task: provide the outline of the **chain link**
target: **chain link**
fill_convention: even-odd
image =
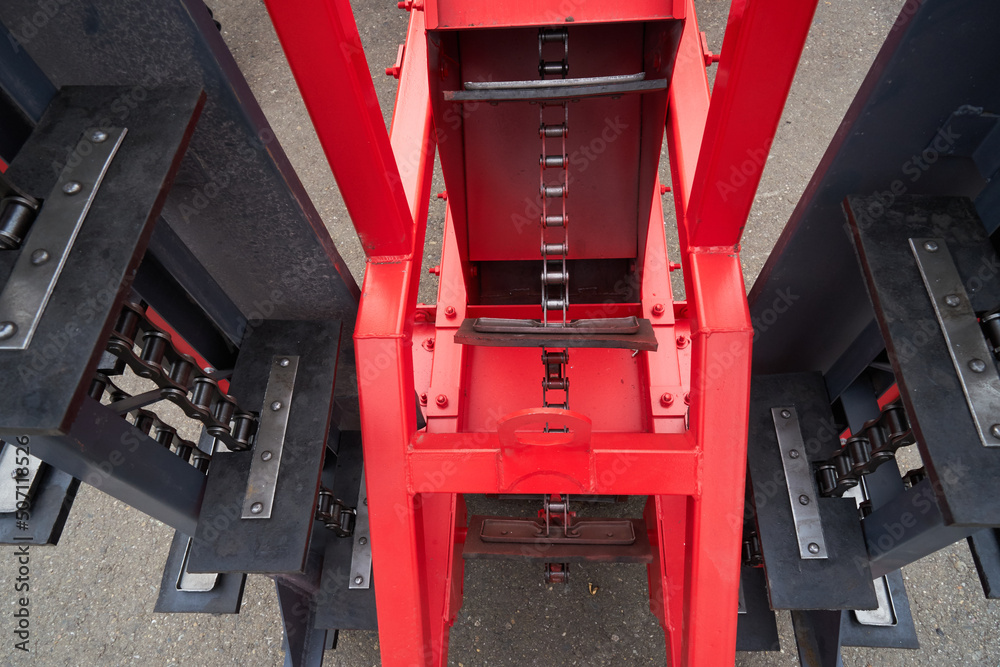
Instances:
[[[208,432],[232,450],[247,450],[257,427],[257,418],[254,414],[240,409],[234,398],[220,389],[216,378],[199,368],[194,358],[181,353],[173,346],[170,335],[163,331],[149,320],[144,307],[127,302],[123,306],[107,345],[107,351],[140,377],[153,381],[159,387],[159,399],[169,401],[180,407],[186,416],[203,424]],[[94,379],[98,385],[105,381],[103,388],[92,387],[92,395],[101,395],[107,385],[115,388],[111,406],[129,396],[111,384],[106,374]]]
[[[319,494],[316,519],[322,521],[327,528],[331,530],[340,537],[349,537],[353,535],[356,518],[356,509],[348,506],[340,500],[335,498],[329,489],[321,488]]]
[[[896,450],[915,443],[913,432],[903,406],[898,402],[885,407],[879,418],[867,422],[860,431],[847,439],[839,452],[829,459],[817,465],[817,479],[820,492],[822,496],[840,496],[845,491],[857,485],[863,475],[872,472],[885,462],[894,459]]]

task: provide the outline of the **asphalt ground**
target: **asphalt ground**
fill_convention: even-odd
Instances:
[[[90,488],[82,487],[59,546],[31,550],[31,653],[15,650],[14,621],[6,612],[0,626],[0,665],[282,665],[281,624],[273,584],[265,576],[249,576],[242,612],[235,616],[161,615],[152,612],[173,530]],[[464,601],[451,635],[450,665],[580,666],[664,664],[664,640],[650,612],[644,567],[625,565],[574,566],[568,586],[545,586],[538,567],[514,563],[472,562],[466,566]],[[760,270],[899,11],[902,0],[821,0],[744,237],[742,257],[748,287]],[[363,255],[263,5],[257,0],[210,0],[224,36],[299,175],[359,284],[364,267]],[[846,667],[979,665],[995,667],[1000,661],[1000,605],[984,599],[967,546],[961,542],[903,570],[922,648],[918,652],[844,648]],[[383,75],[405,34],[408,15],[390,2],[354,1],[356,17],[387,125],[391,117],[395,80]],[[326,653],[326,665],[357,667],[380,664],[376,633],[343,632],[337,650]],[[798,665],[789,616],[778,613],[782,652],[737,655],[738,666]],[[719,51],[729,3],[718,0],[698,1],[699,20],[713,50]],[[13,611],[16,605],[14,548],[0,547],[0,609]],[[425,265],[432,266],[439,255],[445,205],[432,198]],[[470,510],[512,512],[530,507],[489,507],[482,498],[470,498]],[[420,298],[433,302],[436,280],[425,275]],[[612,511],[638,514],[642,502],[634,500]],[[915,452],[903,453],[904,468],[919,464]],[[445,189],[438,174],[434,192]],[[583,510],[604,513],[607,505]]]

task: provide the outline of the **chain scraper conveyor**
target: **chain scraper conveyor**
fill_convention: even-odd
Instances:
[[[268,0],[267,6],[368,259],[363,288],[354,283],[200,0],[69,4],[27,45],[12,32],[37,9],[31,0],[11,0],[0,6],[0,187],[0,432],[7,443],[0,454],[0,539],[9,543],[56,544],[81,480],[176,528],[156,610],[238,613],[247,572],[273,576],[285,624],[287,663],[316,666],[340,629],[378,629],[384,665],[443,665],[461,594],[464,558],[537,561],[549,582],[567,581],[573,562],[646,563],[652,612],[665,630],[668,665],[733,665],[735,651],[778,648],[773,609],[791,609],[802,665],[836,665],[842,645],[917,647],[900,567],[968,537],[988,596],[1000,595],[1000,503],[990,491],[1000,463],[1000,281],[991,237],[1000,219],[993,177],[1000,163],[996,72],[998,8],[990,3],[908,2],[747,302],[740,265],[739,241],[815,9],[815,1],[734,0],[720,57],[708,52],[690,0],[623,0],[613,3],[406,1],[410,27],[393,72],[400,80],[391,130],[387,134],[347,0]],[[437,304],[417,301],[435,153],[439,155],[448,199]],[[537,517],[467,516],[464,493],[538,499]],[[579,500],[645,496],[641,518],[578,518],[571,508]],[[668,256],[658,173],[666,137],[680,248]],[[164,400],[202,427],[195,439],[150,406]],[[900,180],[900,164],[931,149],[935,157],[913,183]],[[917,443],[925,466],[902,477],[894,453]],[[683,280],[687,300],[674,300],[671,275]],[[791,289],[797,306],[773,312]],[[720,67],[710,96],[706,66]]]

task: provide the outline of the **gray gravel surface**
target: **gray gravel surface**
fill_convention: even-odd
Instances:
[[[0,664],[75,665],[282,665],[281,630],[273,584],[266,577],[250,576],[241,614],[234,616],[152,614],[172,530],[87,486],[80,493],[59,547],[32,549],[32,653],[15,651],[11,617],[0,623]],[[655,665],[664,663],[664,639],[649,610],[644,567],[619,565],[575,566],[568,586],[544,586],[538,568],[511,563],[468,563],[463,605],[452,633],[450,665]],[[751,213],[743,245],[744,271],[748,286],[759,271],[898,13],[901,0],[821,0],[798,74]],[[365,260],[262,3],[257,0],[210,0],[224,36],[347,263],[360,282]],[[1000,660],[1000,606],[984,599],[967,546],[960,542],[904,570],[922,648],[919,652],[857,649],[843,651],[846,666],[957,665],[997,665]],[[388,1],[354,0],[356,16],[387,124],[393,107],[394,81],[383,74],[405,33],[407,14]],[[356,667],[380,664],[376,634],[350,631],[341,635],[339,649],[327,654],[326,664]],[[779,613],[783,652],[738,655],[737,665],[797,665],[788,615]],[[722,0],[698,1],[700,21],[713,50],[719,51],[729,3]],[[13,548],[0,548],[0,608],[13,610],[15,605]],[[425,267],[437,263],[444,204],[432,198]],[[422,285],[421,299],[433,301],[435,284],[429,277]],[[636,500],[618,511],[640,511]],[[916,464],[916,454],[907,452],[909,463]],[[434,192],[444,188],[438,175]]]

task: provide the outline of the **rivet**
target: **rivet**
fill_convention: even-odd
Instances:
[[[263,505],[259,501],[252,504],[250,509],[251,513],[256,514],[261,513],[263,509]]]
[[[100,143],[104,142],[107,138],[107,134],[100,130],[95,130],[90,137],[92,141],[96,143]]]
[[[281,409],[283,404],[279,401],[275,401],[271,403],[270,407],[272,411],[277,411]]]
[[[973,372],[980,373],[986,370],[986,364],[982,359],[974,358],[968,362],[968,366]]]
[[[795,449],[791,449],[788,454],[790,458],[795,459],[799,458],[800,454],[798,450]]]
[[[40,248],[34,251],[31,256],[31,263],[36,266],[43,264],[49,260],[50,256],[47,250]]]
[[[279,360],[279,366],[284,367],[288,367],[291,361],[287,358],[283,358]]]
[[[264,461],[270,461],[273,456],[272,452],[270,451],[264,451],[261,455],[261,459]]]
[[[938,244],[933,241],[928,241],[924,243],[924,248],[929,252],[936,252],[939,248]]]
[[[1000,424],[993,424],[990,429],[990,433],[996,438],[1000,439]]]
[[[17,325],[9,321],[0,322],[0,340],[5,340],[14,336],[17,331]]]
[[[809,496],[805,494],[801,494],[798,499],[800,504],[805,506],[809,504],[810,500]]]
[[[810,553],[814,555],[820,553],[820,548],[818,544],[814,542],[808,544],[807,548]]]
[[[357,576],[354,578],[354,582],[357,586],[358,585],[362,584],[364,582],[364,578],[361,576]]]
[[[360,537],[359,540],[359,544],[361,545],[365,545],[368,543],[368,539],[365,537]]]
[[[950,294],[945,297],[945,303],[949,306],[953,307],[957,307],[961,303],[960,298],[954,294]]]
[[[65,194],[69,195],[73,195],[79,192],[82,188],[81,183],[74,181],[70,181],[63,185],[62,189]]]
[[[780,413],[781,417],[787,419],[791,417],[791,413],[788,409],[783,409]]]

